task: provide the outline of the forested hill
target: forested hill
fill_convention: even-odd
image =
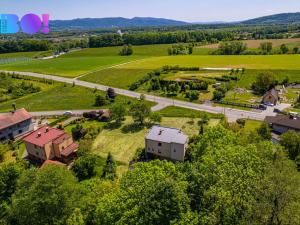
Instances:
[[[130,19],[120,17],[116,18],[86,18],[82,19],[64,20],[54,20],[50,22],[51,28],[55,30],[72,29],[87,29],[108,28],[112,28],[117,27],[121,28],[128,27],[136,27],[159,26],[175,26],[186,25],[189,23],[185,22],[179,21],[160,18],[142,17],[137,17]]]
[[[287,13],[271,15],[249,20],[242,22],[244,24],[258,24],[256,25],[263,24],[287,24],[296,23],[300,23],[300,12],[296,13]]]
[[[226,22],[217,22],[207,23],[203,22],[195,23],[191,23],[180,21],[161,18],[143,17],[136,17],[131,19],[119,17],[113,18],[87,18],[68,20],[54,20],[50,21],[50,25],[52,30],[90,30],[102,28],[102,29],[119,28],[142,27],[160,27],[180,26],[196,24],[200,25],[211,24],[226,24]],[[298,13],[288,13],[272,15],[253,19],[240,22],[232,23],[227,23],[232,25],[239,24],[251,25],[278,24],[285,24],[300,23],[300,12]]]

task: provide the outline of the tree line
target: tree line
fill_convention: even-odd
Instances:
[[[288,134],[282,145],[274,145],[270,142],[271,137],[268,125],[264,124],[259,128],[250,132],[243,129],[245,123],[241,120],[236,123],[230,124],[223,120],[219,126],[211,128],[207,126],[209,117],[203,116],[199,121],[199,134],[191,138],[187,152],[187,157],[184,163],[174,163],[156,160],[149,162],[140,162],[135,164],[121,177],[117,177],[116,170],[117,164],[110,153],[105,160],[91,152],[91,142],[86,140],[81,143],[78,157],[70,169],[62,166],[49,165],[39,169],[31,168],[23,159],[15,162],[0,164],[0,224],[64,224],[69,225],[102,224],[169,224],[173,225],[190,224],[194,225],[201,224],[207,225],[228,224],[246,224],[279,225],[300,224],[300,193],[299,189],[300,181],[300,175],[294,162],[290,160],[299,157],[299,149],[290,140]],[[141,102],[135,113],[141,111]]]
[[[89,39],[89,47],[93,48],[102,47],[114,46],[129,45],[127,44],[136,45],[162,44],[182,43],[205,42],[212,43],[220,41],[229,40],[233,40],[234,36],[231,32],[217,31],[213,31],[209,32],[207,31],[176,31],[174,32],[151,32],[133,33],[125,34],[121,36],[118,34],[105,34],[98,36],[91,36]]]

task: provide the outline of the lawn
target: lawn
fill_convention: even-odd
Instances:
[[[100,134],[95,140],[93,146],[93,151],[101,156],[101,157],[106,158],[107,154],[111,152],[117,161],[123,164],[128,165],[134,156],[137,149],[144,147],[144,138],[147,132],[146,128],[134,132],[130,132],[125,128],[132,125],[133,121],[131,117],[127,117],[122,127],[115,129],[104,129]],[[192,136],[198,133],[199,128],[196,122],[190,124],[191,118],[181,118],[171,117],[173,118],[164,117],[160,125],[169,126],[181,129],[188,135]]]
[[[250,92],[246,92],[242,93],[240,92],[236,92],[232,90],[227,92],[225,98],[222,100],[229,102],[234,102],[246,104],[256,104],[261,102],[261,96],[254,95],[254,94]]]
[[[201,111],[190,109],[183,108],[174,106],[169,106],[157,112],[163,117],[175,117],[180,118],[178,117],[189,118],[200,118],[205,114],[209,116],[211,118],[215,118],[219,119],[223,117],[223,115],[219,114],[214,114],[208,113]]]
[[[261,121],[251,120],[246,120],[246,123],[244,128],[243,129],[244,131],[249,132],[257,130],[261,125],[262,123]]]

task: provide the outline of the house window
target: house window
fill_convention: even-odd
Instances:
[[[158,153],[161,154],[161,152],[162,151],[158,150]]]
[[[148,151],[150,151],[150,147],[148,147]]]
[[[158,143],[158,146],[161,147],[162,145],[162,143]]]
[[[34,148],[37,148],[37,145],[34,145]]]
[[[36,155],[39,156],[39,152],[37,151],[36,150]]]
[[[20,135],[23,131],[21,130],[20,130],[18,131]]]
[[[174,152],[176,152],[176,149],[174,149]]]
[[[154,151],[154,149],[152,148],[153,153]]]

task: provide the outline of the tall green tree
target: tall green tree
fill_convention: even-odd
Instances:
[[[169,224],[171,220],[179,218],[181,213],[187,212],[189,208],[189,199],[186,192],[187,190],[187,184],[184,180],[184,176],[176,170],[176,166],[172,163],[164,161],[154,161],[149,163],[139,163],[134,166],[134,169],[129,171],[122,177],[120,189],[118,192],[104,196],[104,197],[98,206],[95,213],[95,220],[96,224],[165,224]]]
[[[51,224],[65,224],[67,220],[76,208],[80,206],[80,199],[83,193],[72,173],[63,167],[50,165],[42,169],[38,170],[29,170],[22,174],[15,193],[12,198],[11,217],[11,224],[34,224],[38,225]]]
[[[288,132],[282,135],[281,135],[280,139],[280,143],[287,151],[290,158],[290,159],[295,160],[300,154],[300,134],[294,131],[288,131]]]
[[[132,105],[129,111],[130,115],[133,117],[133,120],[141,125],[143,125],[145,121],[146,118],[150,116],[151,110],[149,105],[147,105],[145,101],[141,100]]]
[[[257,76],[255,81],[252,85],[252,89],[259,94],[264,94],[268,91],[276,86],[277,82],[273,73],[269,72],[265,72],[263,73],[259,73]]]
[[[111,119],[115,121],[118,125],[119,124],[126,119],[125,118],[125,117],[127,113],[127,110],[124,104],[122,103],[115,103],[111,108],[111,115],[112,113]]]
[[[108,157],[107,155],[106,163],[104,167],[102,177],[106,179],[113,180],[117,177],[116,171],[117,165],[111,153],[109,151]]]

